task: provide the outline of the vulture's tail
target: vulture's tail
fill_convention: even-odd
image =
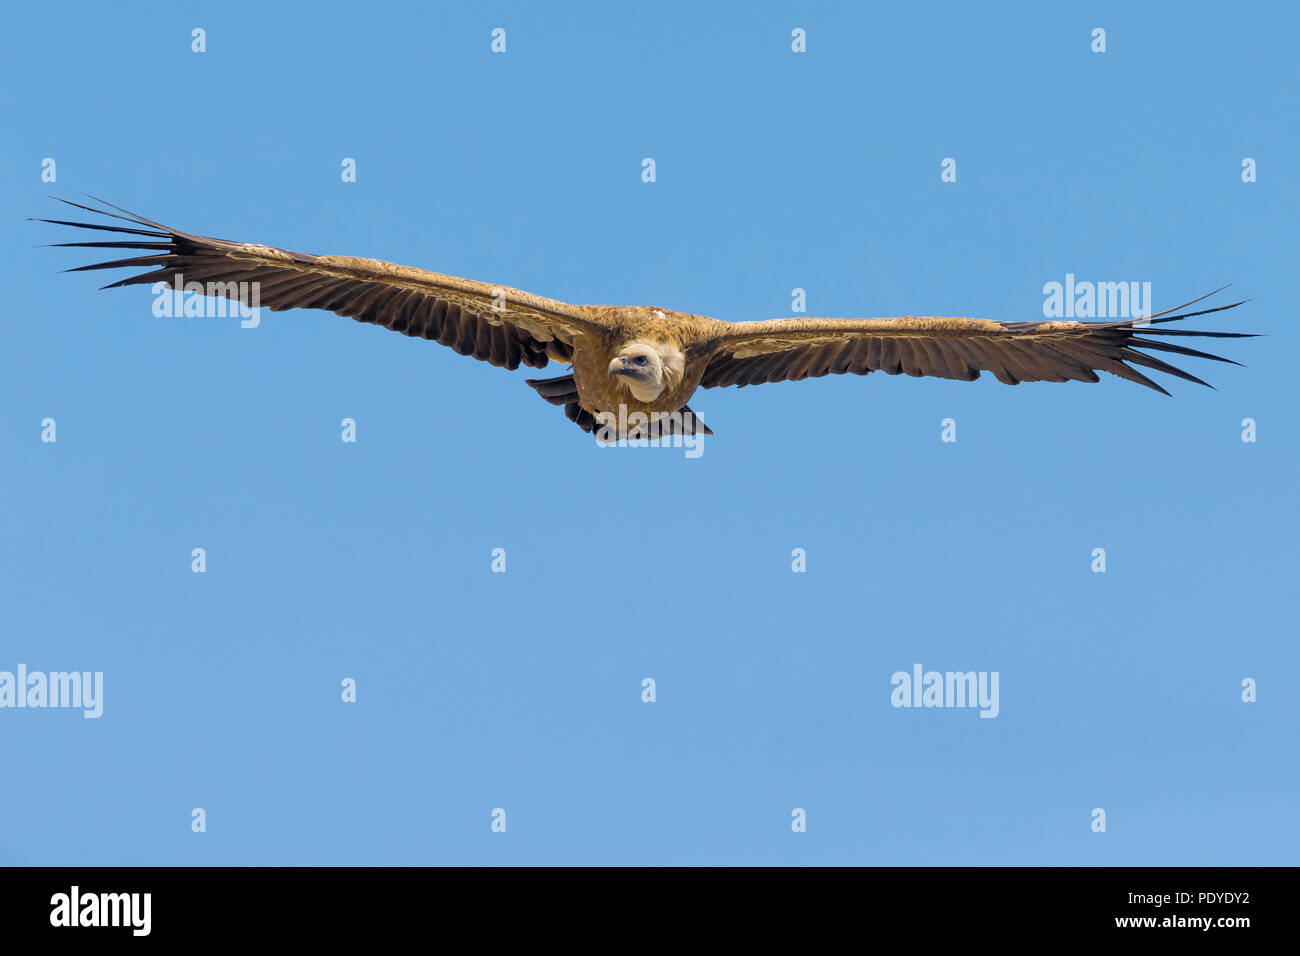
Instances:
[[[595,416],[581,406],[578,391],[573,374],[549,379],[530,379],[525,382],[551,404],[564,407],[566,416],[585,432],[596,433],[601,426]],[[687,406],[683,406],[676,415],[670,415],[661,420],[656,432],[657,436],[713,434],[712,430]],[[641,437],[634,434],[621,437]],[[655,422],[650,428],[655,431]]]

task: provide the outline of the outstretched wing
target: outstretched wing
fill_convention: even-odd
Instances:
[[[1007,385],[1030,381],[1098,381],[1097,371],[1106,371],[1167,394],[1166,390],[1131,366],[1141,366],[1204,385],[1202,379],[1138,349],[1239,364],[1231,360],[1163,339],[1192,336],[1219,338],[1251,337],[1250,333],[1198,331],[1163,328],[1162,324],[1234,308],[1242,302],[1189,312],[1178,312],[1209,295],[1148,318],[1106,322],[1050,321],[1006,323],[974,318],[916,317],[869,319],[808,318],[736,323],[715,342],[701,382],[702,387],[740,386],[844,373],[863,374],[873,371],[974,381],[985,370]]]
[[[58,246],[140,250],[144,255],[83,266],[68,272],[132,267],[146,270],[103,288],[162,282],[202,283],[208,293],[248,302],[255,284],[259,304],[278,311],[294,308],[317,308],[444,344],[461,354],[511,369],[524,365],[542,369],[550,359],[569,361],[576,335],[599,326],[598,317],[584,308],[508,288],[371,259],[298,253],[262,245],[230,241],[183,233],[105,203],[123,215],[60,199],[80,209],[129,223],[131,227],[59,220],[40,221],[133,236],[129,239],[62,243]]]

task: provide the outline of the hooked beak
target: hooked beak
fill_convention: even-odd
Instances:
[[[617,375],[626,375],[633,374],[633,369],[627,357],[620,355],[611,361],[608,367],[608,374],[612,376]]]

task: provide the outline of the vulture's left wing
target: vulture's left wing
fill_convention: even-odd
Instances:
[[[1137,365],[1205,385],[1201,379],[1139,349],[1239,364],[1231,360],[1169,341],[1164,337],[1250,338],[1250,333],[1201,331],[1160,327],[1166,323],[1234,308],[1242,302],[1172,315],[1205,297],[1151,317],[1109,322],[1049,321],[1006,323],[974,318],[916,317],[865,319],[808,318],[736,323],[710,344],[711,355],[701,382],[702,387],[740,386],[844,373],[866,374],[872,371],[973,381],[988,370],[1000,381],[1012,385],[1025,381],[1098,381],[1097,371],[1104,371],[1168,394],[1161,386],[1130,366]]]
[[[77,208],[131,224],[127,226],[55,220],[40,221],[132,236],[114,241],[59,243],[63,246],[139,250],[143,255],[84,266],[69,271],[128,268],[147,270],[104,287],[197,281],[213,295],[246,301],[254,282],[260,303],[274,311],[296,308],[317,308],[441,343],[464,355],[514,370],[521,364],[542,369],[550,360],[569,361],[576,336],[600,326],[597,316],[584,308],[509,288],[371,259],[314,255],[184,233],[104,203],[125,216],[60,199]]]

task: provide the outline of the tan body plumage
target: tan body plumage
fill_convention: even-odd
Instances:
[[[71,271],[126,267],[147,269],[112,286],[178,282],[256,283],[261,304],[271,309],[318,308],[444,344],[462,354],[514,370],[521,364],[540,369],[552,361],[572,363],[572,374],[528,383],[586,430],[606,439],[626,436],[626,429],[602,429],[603,423],[685,412],[678,430],[709,432],[687,406],[697,389],[870,371],[971,380],[985,370],[1009,385],[1025,381],[1097,381],[1099,369],[1164,392],[1162,388],[1131,366],[1138,365],[1205,385],[1200,379],[1139,349],[1221,361],[1229,360],[1166,340],[1168,336],[1245,337],[1246,333],[1192,331],[1159,327],[1164,323],[1235,307],[1239,302],[1193,312],[1105,322],[1049,321],[1008,323],[961,317],[907,317],[876,319],[805,318],[733,323],[662,308],[572,305],[513,289],[374,260],[339,256],[319,256],[183,233],[118,209],[121,215],[71,202],[73,206],[130,223],[129,227],[51,220],[42,221],[130,235],[130,240],[58,244],[144,250],[145,255],[86,266]],[[237,299],[239,292],[216,292]]]

